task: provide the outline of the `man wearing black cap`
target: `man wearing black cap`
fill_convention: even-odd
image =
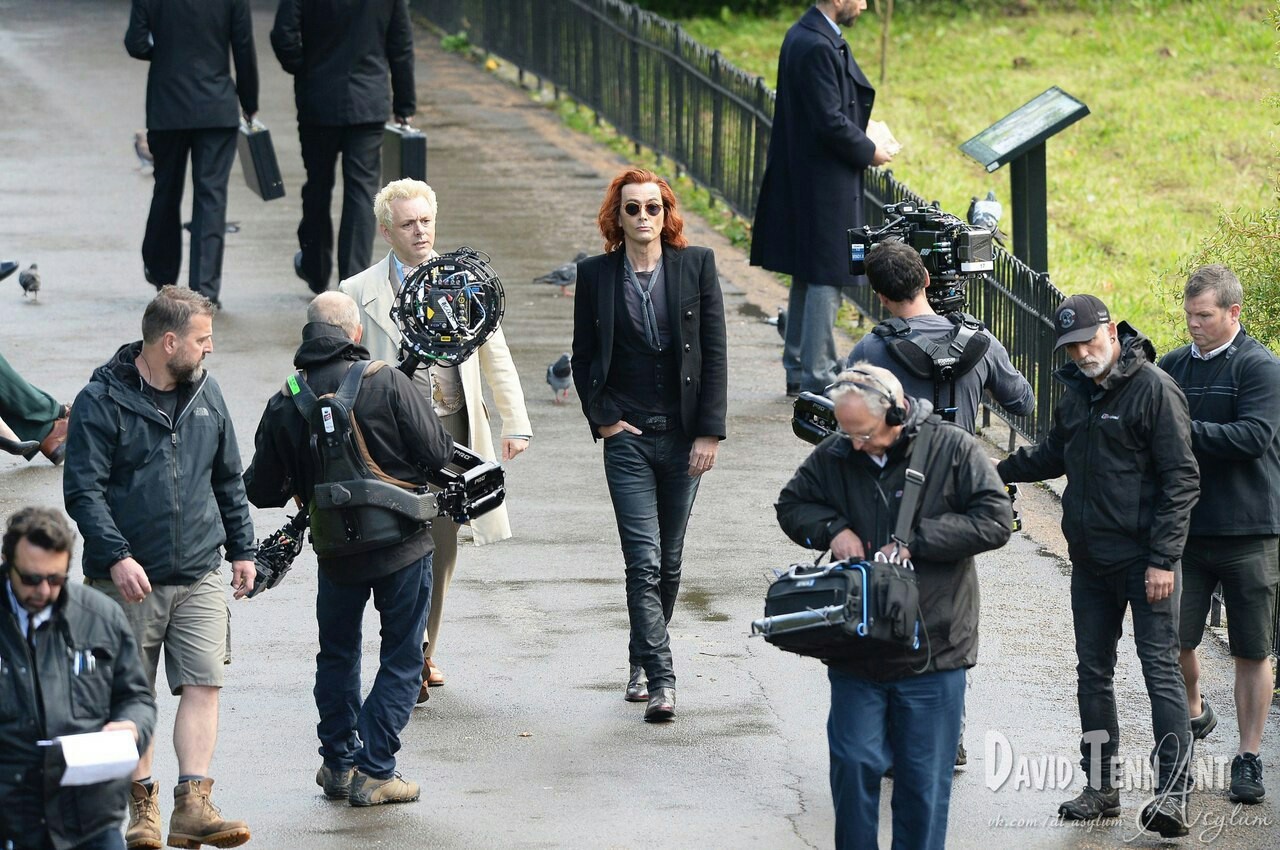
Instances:
[[[1154,366],[1155,348],[1148,339],[1126,323],[1114,323],[1104,303],[1090,294],[1067,297],[1054,314],[1058,348],[1065,348],[1071,360],[1054,374],[1067,388],[1055,409],[1051,431],[1039,445],[1023,448],[997,465],[1004,482],[1038,481],[1066,475],[1062,525],[1072,563],[1071,597],[1078,665],[1078,698],[1082,729],[1081,762],[1088,784],[1079,796],[1060,805],[1059,815],[1070,820],[1092,820],[1121,813],[1115,763],[1119,755],[1119,730],[1112,678],[1126,606],[1132,610],[1134,636],[1152,707],[1157,781],[1156,797],[1142,810],[1140,825],[1165,837],[1187,835],[1186,800],[1192,739],[1185,691],[1178,663],[1178,624],[1181,560],[1192,508],[1198,499],[1199,471],[1192,449],[1187,401],[1173,379]]]

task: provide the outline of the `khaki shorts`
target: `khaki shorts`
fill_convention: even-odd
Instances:
[[[163,646],[168,684],[173,694],[180,694],[184,685],[222,687],[226,651],[228,608],[220,570],[214,569],[192,585],[156,585],[140,603],[126,603],[111,579],[85,579],[85,583],[105,593],[120,604],[133,631],[149,682],[154,693],[160,652]]]

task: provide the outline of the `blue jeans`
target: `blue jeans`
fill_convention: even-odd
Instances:
[[[316,613],[319,630],[319,647],[314,695],[320,718],[317,731],[325,764],[338,771],[353,765],[374,778],[388,778],[394,773],[401,732],[409,720],[421,683],[423,659],[421,641],[429,607],[432,582],[432,554],[389,575],[364,583],[338,585],[319,572]],[[380,618],[380,665],[372,687],[362,704],[360,674],[363,611],[371,593]]]
[[[787,383],[799,385],[800,390],[819,394],[834,381],[840,367],[837,358],[833,329],[841,299],[841,287],[804,283],[793,277],[789,294],[787,321],[784,341],[783,362]]]
[[[125,850],[124,837],[118,825],[102,831],[71,848],[71,850]],[[29,847],[38,847],[42,850],[53,850],[54,845],[51,837],[46,832],[42,844],[32,845],[19,845]],[[10,846],[6,843],[0,842],[0,846]]]
[[[635,435],[624,430],[604,441],[604,468],[619,532],[625,567],[627,601],[630,624],[629,663],[644,667],[650,689],[676,686],[667,626],[672,616],[680,582],[684,536],[700,478],[688,476],[692,440],[676,430]]]
[[[832,703],[827,726],[830,755],[830,780],[835,810],[836,850],[876,850],[881,782],[887,767],[894,767],[893,806],[893,850],[940,850],[944,848],[955,755],[959,741],[965,686],[965,669],[931,673],[888,682],[876,682],[828,667]]]
[[[1181,585],[1180,567],[1175,573],[1174,593],[1154,605],[1146,600],[1145,563],[1137,563],[1108,574],[1100,574],[1081,564],[1073,564],[1071,595],[1077,657],[1078,698],[1082,732],[1081,763],[1087,782],[1097,788],[1114,784],[1112,760],[1119,755],[1120,737],[1113,680],[1126,605],[1131,609],[1136,647],[1152,709],[1152,723],[1156,744],[1150,757],[1157,760],[1158,790],[1179,794],[1187,791],[1192,744],[1185,687],[1178,661],[1179,646],[1178,625]],[[1105,731],[1106,741],[1098,740]]]

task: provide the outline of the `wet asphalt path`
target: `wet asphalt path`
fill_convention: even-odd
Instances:
[[[619,164],[613,154],[569,132],[526,95],[419,37],[419,122],[430,134],[429,179],[441,196],[438,248],[469,245],[489,252],[507,288],[506,332],[522,375],[536,438],[529,452],[508,466],[509,504],[516,539],[462,552],[438,657],[449,679],[412,718],[399,759],[402,773],[423,783],[423,800],[413,805],[359,811],[325,801],[314,784],[314,557],[306,551],[284,584],[259,599],[233,605],[234,638],[215,765],[216,799],[228,816],[249,820],[256,847],[332,850],[362,847],[795,848],[830,846],[832,826],[824,727],[828,696],[822,667],[746,637],[772,570],[802,555],[777,530],[770,504],[807,447],[790,435],[775,331],[757,321],[785,299],[783,290],[700,222],[689,222],[693,242],[715,247],[726,283],[731,365],[729,440],[699,494],[687,541],[685,584],[672,631],[679,685],[678,721],[650,727],[620,695],[626,672],[626,619],[620,555],[599,457],[576,406],[555,406],[542,378],[547,364],[570,346],[572,301],[527,281],[579,252],[600,250],[593,219],[605,184]],[[139,251],[152,180],[136,171],[129,138],[142,124],[146,68],[122,50],[128,3],[0,0],[0,257],[39,262],[46,284],[39,305],[25,304],[14,280],[0,290],[0,350],[34,382],[68,401],[119,344],[134,339],[151,288],[142,281]],[[1024,497],[1029,532],[982,560],[983,643],[969,698],[969,768],[956,776],[948,846],[986,848],[1118,847],[1135,833],[1130,821],[1145,794],[1128,792],[1124,822],[1089,831],[1058,828],[1050,814],[1082,784],[1077,770],[1070,788],[986,786],[985,737],[999,732],[1017,755],[1074,763],[1077,737],[1067,575],[1056,530],[1057,504],[1040,490]],[[287,373],[309,292],[290,270],[302,177],[289,81],[269,53],[270,4],[257,1],[255,18],[263,89],[260,118],[272,128],[289,197],[265,205],[245,188],[235,165],[228,214],[242,229],[227,238],[223,298],[209,367],[228,397],[246,463],[261,408]],[[1274,803],[1235,813],[1218,790],[1195,795],[1198,831],[1182,843],[1249,849],[1280,846]],[[1117,678],[1127,755],[1137,760],[1149,749],[1149,712],[1131,641],[1125,638]],[[31,502],[60,504],[60,472],[0,456],[0,512]],[[1234,750],[1229,660],[1215,642],[1206,652],[1207,683],[1224,720],[1202,754],[1228,760]],[[166,785],[177,779],[169,732],[175,700],[163,694],[155,775]],[[366,682],[376,669],[377,621],[366,617]],[[284,511],[254,511],[260,537],[280,526]],[[1263,762],[1280,766],[1274,710]]]

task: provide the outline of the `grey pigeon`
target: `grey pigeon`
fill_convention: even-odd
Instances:
[[[38,293],[41,282],[37,264],[32,263],[29,268],[23,271],[19,275],[19,282],[24,292],[24,299],[28,293],[32,296],[33,300],[38,300]]]
[[[550,272],[534,279],[533,284],[549,284],[561,286],[561,296],[569,296],[573,295],[568,291],[568,287],[576,284],[576,264],[587,258],[586,252],[581,252],[569,263],[563,264]]]
[[[787,316],[785,308],[779,307],[775,318],[766,318],[762,320],[765,323],[776,327],[780,336],[785,340],[785,336]]]
[[[146,131],[137,131],[134,135],[133,145],[135,154],[139,161],[139,165],[140,169],[154,168],[154,157],[150,151]]]
[[[559,404],[568,400],[572,382],[571,358],[569,353],[561,354],[559,359],[552,364],[548,366],[546,379],[554,394],[553,399],[555,404]]]
[[[993,190],[988,192],[987,197],[981,200],[973,196],[967,215],[969,224],[989,231],[998,242],[1003,245],[1008,236],[999,229],[998,224],[1003,212],[1003,208]]]

